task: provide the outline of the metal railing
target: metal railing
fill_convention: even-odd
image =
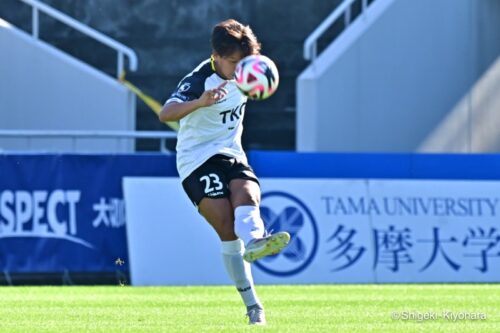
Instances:
[[[37,0],[18,0],[32,6],[32,35],[35,39],[39,39],[39,11],[40,11],[60,21],[86,35],[100,42],[117,51],[117,78],[123,73],[124,65],[124,54],[129,58],[129,69],[132,71],[136,71],[138,66],[138,62],[136,53],[132,49],[109,37],[101,33],[96,30],[85,25],[71,17]]]
[[[76,151],[76,144],[78,139],[84,138],[101,139],[106,138],[113,139],[159,139],[161,144],[160,147],[161,152],[167,153],[171,152],[166,147],[166,140],[177,138],[177,132],[151,131],[108,131],[86,130],[0,130],[0,138],[23,138],[27,140],[29,148],[32,139],[37,138],[68,138],[72,140],[73,151]]]
[[[317,50],[317,41],[330,27],[333,24],[343,15],[344,17],[345,29],[352,23],[352,6],[355,2],[360,0],[344,0],[309,36],[308,36],[304,43],[303,51],[303,55],[306,60],[314,61],[318,57]],[[369,4],[368,0],[361,0],[361,15],[365,14]]]

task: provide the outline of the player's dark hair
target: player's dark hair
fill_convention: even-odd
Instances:
[[[261,45],[258,41],[257,38],[249,26],[245,26],[239,22],[233,19],[228,19],[217,24],[213,29],[211,37],[211,44],[214,51],[221,56],[227,56],[239,50],[246,56],[260,53]]]

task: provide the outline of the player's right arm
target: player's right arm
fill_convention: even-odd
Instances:
[[[228,81],[224,81],[221,85],[214,89],[204,91],[198,98],[192,98],[193,95],[183,94],[182,84],[180,84],[178,89],[164,105],[159,115],[160,122],[173,121],[177,121],[200,108],[212,105],[224,98],[228,91],[224,88]]]
[[[165,104],[162,109],[159,115],[159,121],[164,122],[177,121],[201,107],[202,107],[198,99],[191,101],[183,102],[179,102],[173,101]]]

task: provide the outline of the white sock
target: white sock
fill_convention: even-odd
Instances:
[[[260,215],[259,207],[255,206],[240,206],[236,208],[234,213],[235,217],[235,231],[238,237],[243,240],[244,244],[246,245],[253,239],[258,238],[262,238],[264,235],[264,223]]]
[[[256,305],[262,308],[260,301],[257,297],[252,277],[250,264],[242,259],[243,251],[244,248],[241,240],[238,239],[233,241],[222,241],[222,249],[223,261],[230,277],[234,283],[243,300],[244,304],[248,307]]]

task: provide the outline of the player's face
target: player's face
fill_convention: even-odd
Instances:
[[[217,73],[221,76],[226,79],[233,79],[233,75],[235,71],[236,66],[243,57],[243,53],[238,50],[231,54],[226,56],[221,56],[217,54],[213,54],[214,57]]]

